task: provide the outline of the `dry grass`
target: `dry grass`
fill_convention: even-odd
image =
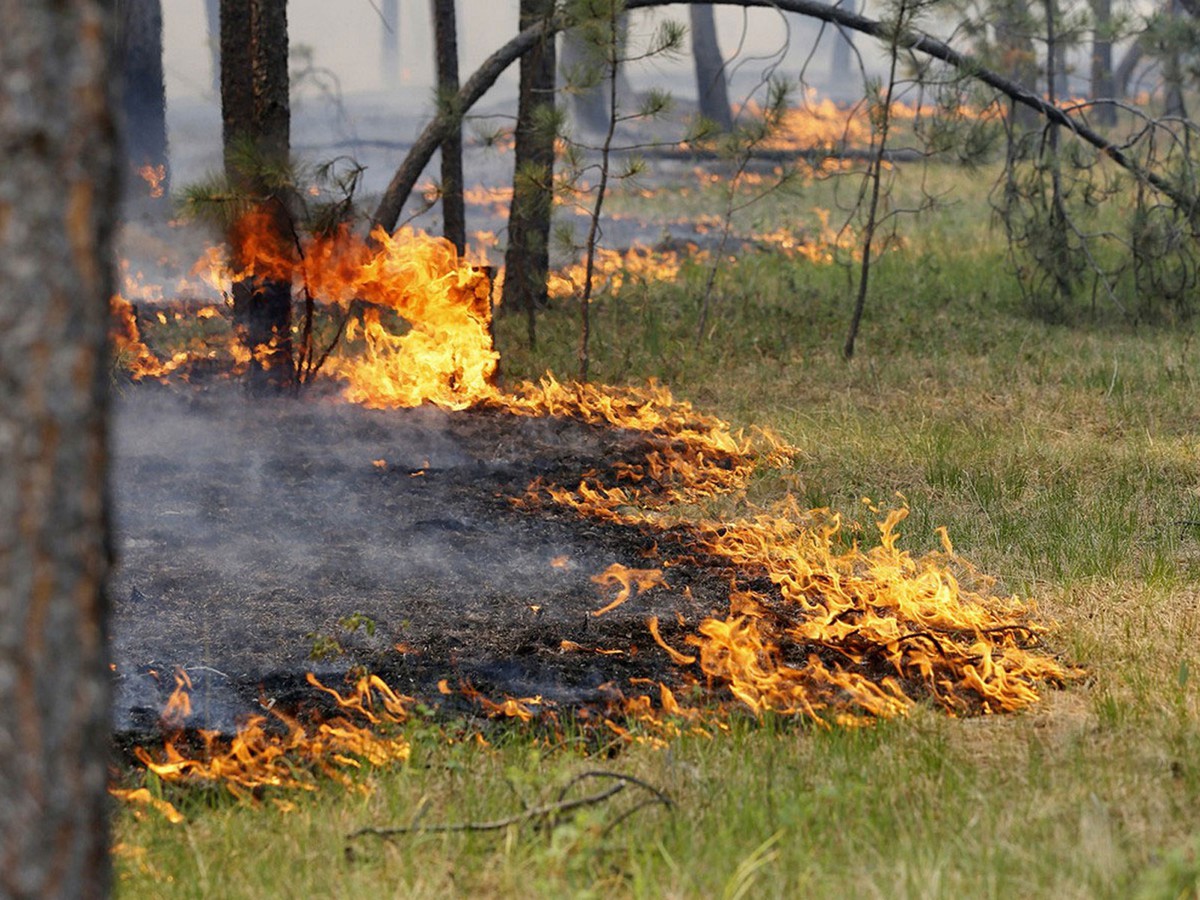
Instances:
[[[1088,672],[1025,715],[959,721],[923,707],[908,719],[848,732],[777,720],[737,720],[713,740],[687,736],[662,751],[636,745],[609,759],[542,747],[528,734],[512,733],[481,749],[443,722],[414,726],[412,762],[400,771],[363,773],[363,793],[332,791],[244,808],[209,794],[181,798],[189,823],[179,826],[124,810],[117,817],[119,892],[127,896],[572,896],[1187,897],[1200,891],[1200,580],[1200,469],[1194,325],[1135,329],[1106,322],[1066,329],[1028,319],[1005,272],[1002,249],[982,218],[957,210],[925,220],[908,248],[879,267],[858,358],[848,365],[837,356],[851,295],[842,272],[772,255],[748,257],[719,277],[718,337],[695,344],[695,293],[706,273],[695,267],[676,284],[640,286],[599,304],[595,364],[602,380],[664,378],[682,394],[743,425],[768,425],[801,449],[795,468],[762,478],[751,497],[765,503],[789,489],[810,505],[828,505],[866,523],[861,496],[888,502],[900,491],[913,509],[905,530],[908,546],[934,546],[934,527],[947,524],[958,549],[1011,590],[1035,597],[1059,653]],[[589,809],[552,831],[512,830],[496,835],[419,835],[385,844],[356,841],[348,856],[345,834],[365,824],[407,823],[419,808],[427,823],[502,816],[545,797],[571,773],[604,766],[646,779],[673,795],[675,811],[645,810],[608,832],[611,810]],[[545,314],[538,354],[520,347],[521,323],[500,322],[509,376],[571,370],[574,324],[567,310]],[[783,202],[762,213],[765,227],[790,208]]]

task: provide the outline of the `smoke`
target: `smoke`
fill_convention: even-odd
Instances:
[[[538,475],[577,480],[584,468],[603,464],[617,437],[579,424],[481,412],[449,413],[433,408],[379,411],[349,405],[333,395],[249,400],[233,384],[217,383],[205,389],[178,390],[143,384],[117,395],[113,420],[113,498],[117,565],[109,587],[114,606],[112,646],[118,675],[117,729],[143,729],[173,687],[172,669],[182,666],[205,688],[206,703],[197,707],[192,724],[223,728],[255,706],[259,684],[300,685],[305,671],[342,674],[355,664],[409,673],[412,690],[428,689],[438,678],[514,679],[553,691],[555,680],[540,669],[539,654],[553,654],[563,639],[589,640],[588,613],[601,603],[590,577],[615,561],[637,564],[637,537],[519,512],[508,501]],[[603,627],[629,628],[615,615],[605,617]],[[575,673],[595,689],[605,677]]]

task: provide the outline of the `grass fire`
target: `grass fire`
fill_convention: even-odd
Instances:
[[[470,638],[454,655],[438,660],[436,638],[412,627],[379,638],[397,646],[365,661],[343,663],[354,688],[348,697],[297,671],[315,690],[302,711],[272,708],[241,721],[231,734],[200,726],[194,737],[169,737],[161,750],[135,749],[136,760],[161,781],[223,784],[236,793],[268,786],[311,788],[310,770],[338,777],[339,769],[406,758],[402,724],[418,700],[398,693],[385,676],[403,674],[405,688],[426,704],[456,697],[488,716],[564,728],[563,716],[631,738],[631,723],[655,738],[680,727],[710,729],[740,712],[804,717],[822,725],[865,725],[875,719],[906,715],[920,701],[957,716],[1015,712],[1037,701],[1045,685],[1060,684],[1076,672],[1047,650],[1028,602],[994,593],[989,580],[958,558],[943,530],[943,549],[918,557],[901,548],[899,530],[908,510],[870,511],[879,517],[877,535],[847,538],[839,515],[828,510],[803,510],[792,497],[761,508],[745,497],[761,470],[789,465],[797,449],[762,431],[752,438],[674,398],[665,386],[621,387],[540,380],[500,386],[489,280],[444,241],[408,230],[364,240],[345,230],[284,251],[258,216],[236,230],[248,243],[235,254],[246,266],[241,272],[222,265],[220,252],[206,254],[199,265],[207,282],[226,292],[233,281],[264,277],[288,282],[322,311],[303,340],[333,332],[332,345],[299,350],[324,359],[323,376],[340,387],[336,394],[311,392],[294,401],[321,417],[332,403],[380,410],[441,409],[435,427],[473,416],[490,441],[512,440],[523,419],[572,428],[602,443],[601,451],[527,473],[523,484],[518,466],[498,493],[504,516],[556,519],[558,528],[603,529],[636,551],[638,566],[615,562],[588,575],[593,588],[569,600],[582,618],[574,620],[548,610],[565,601],[543,591],[514,610],[520,619],[542,620],[532,655],[554,657],[557,681],[526,660],[519,676],[469,674]],[[230,328],[221,343],[200,343],[162,360],[141,341],[132,305],[113,298],[114,338],[122,364],[133,381],[174,385],[156,391],[183,394],[212,386],[211,360],[225,357],[230,376],[247,360]],[[178,713],[191,687],[186,668],[213,660],[175,660],[177,685],[162,714],[163,728],[180,732],[191,717]],[[424,459],[399,465],[419,478],[419,491],[436,493],[456,467]],[[370,490],[412,503],[412,478],[375,481]],[[491,611],[489,628],[516,631],[526,622],[513,620],[511,597]],[[293,452],[306,441],[301,416],[282,427]],[[364,452],[357,468],[390,475],[386,449],[380,459]],[[405,599],[373,612],[390,625],[406,615]],[[445,585],[444,617],[462,613]],[[737,513],[718,519],[704,510],[730,503]],[[603,623],[621,611],[620,628],[598,625],[588,632],[588,617]],[[575,659],[588,678],[562,678]],[[393,535],[367,530],[361,540],[388,542]],[[403,566],[404,546],[382,546]],[[311,512],[307,527],[319,530],[326,517]],[[504,529],[504,517],[472,527]],[[196,311],[228,308],[218,297]],[[536,696],[519,695],[527,683],[540,687]],[[151,594],[152,577],[132,589]],[[412,675],[411,661],[421,658],[421,675]]]

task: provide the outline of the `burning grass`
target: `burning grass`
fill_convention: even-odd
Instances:
[[[659,543],[659,565],[642,569],[612,566],[594,580],[620,590],[591,614],[601,617],[671,579],[665,568],[691,564],[728,583],[729,607],[704,618],[673,647],[662,635],[658,618],[647,618],[645,633],[673,669],[651,694],[637,694],[583,719],[625,740],[640,740],[621,720],[641,723],[655,741],[680,732],[680,722],[711,728],[735,709],[805,717],[821,724],[858,725],[909,713],[914,704],[928,699],[955,715],[1013,712],[1036,702],[1042,685],[1060,683],[1074,672],[1046,652],[1027,603],[992,593],[992,585],[955,556],[946,537],[941,553],[915,557],[899,547],[897,528],[907,511],[893,511],[879,523],[879,544],[845,543],[838,517],[825,511],[803,512],[794,501],[720,522],[694,518],[695,505],[743,495],[760,470],[785,466],[796,451],[765,432],[751,439],[673,397],[665,387],[621,388],[563,383],[548,375],[505,391],[493,383],[499,356],[492,346],[488,283],[477,271],[459,262],[449,244],[407,231],[362,241],[343,231],[300,248],[279,249],[263,231],[267,219],[243,221],[245,272],[230,272],[216,253],[207,256],[207,279],[216,286],[252,276],[292,280],[304,295],[342,311],[347,344],[330,358],[329,374],[345,383],[345,401],[371,407],[409,407],[427,403],[451,410],[494,408],[519,417],[553,416],[639,435],[640,452],[586,473],[576,484],[538,478],[513,502],[525,510],[555,512],[635,529]],[[236,795],[269,787],[310,789],[312,771],[338,779],[341,768],[406,759],[404,738],[379,736],[374,729],[403,724],[410,704],[377,678],[362,678],[349,698],[314,683],[336,701],[338,716],[308,725],[280,710],[248,720],[231,739],[201,731],[199,746],[172,739],[159,751],[136,750],[137,760],[162,781],[225,783]],[[163,364],[145,347],[128,304],[115,299],[118,345],[133,377],[162,379],[189,368],[187,351]],[[462,684],[456,690],[490,716],[526,722],[555,707],[537,696],[492,698]],[[675,697],[680,689],[703,699],[703,710],[684,707]],[[626,652],[622,647],[596,647],[597,654]]]
[[[845,318],[845,274],[772,255],[748,256],[718,277],[720,338],[697,346],[689,299],[703,282],[684,267],[679,284],[655,283],[600,315],[595,365],[610,380],[630,370],[656,375],[730,421],[769,425],[799,450],[792,466],[757,468],[740,489],[763,509],[791,490],[800,508],[828,507],[841,516],[831,555],[881,550],[876,533],[858,530],[866,497],[906,496],[905,538],[911,560],[946,553],[934,529],[942,524],[980,567],[1039,600],[1043,616],[1060,622],[1052,643],[1090,674],[1019,714],[950,718],[929,700],[869,728],[821,728],[775,713],[710,717],[701,677],[696,688],[643,686],[622,716],[592,713],[609,739],[596,745],[576,718],[562,717],[558,751],[534,725],[489,730],[480,744],[478,722],[412,715],[404,727],[410,765],[347,773],[370,791],[298,792],[266,803],[233,806],[208,792],[181,791],[150,779],[146,797],[173,800],[190,821],[182,828],[138,805],[120,811],[115,852],[121,895],[257,896],[403,893],[407,896],[732,895],[749,892],[780,896],[1188,896],[1197,885],[1196,834],[1200,834],[1197,695],[1198,645],[1196,529],[1183,523],[1200,519],[1194,423],[1199,419],[1192,329],[1053,328],[1026,318],[982,208],[957,206],[931,215],[912,244],[880,264],[861,356],[848,366],[836,356]],[[639,817],[612,830],[598,811],[583,811],[549,832],[511,829],[496,836],[417,836],[382,848],[345,848],[346,835],[366,825],[496,820],[550,797],[554,786],[602,763],[665,789],[678,811]],[[521,349],[518,321],[496,323],[508,377],[536,379],[548,364],[569,368],[574,323],[554,308],[543,315],[540,357]],[[735,492],[666,510],[618,506],[617,515],[753,520]],[[653,647],[682,672],[698,654],[671,616],[661,615]],[[581,639],[563,652],[593,659],[614,648]],[[763,211],[765,228],[792,219],[782,202]],[[969,594],[979,587],[961,562],[948,565]],[[777,588],[765,576],[746,587],[775,597]],[[657,593],[652,591],[593,621],[599,624]],[[588,597],[593,611],[615,596],[611,592]],[[671,696],[684,715],[663,717]],[[676,725],[678,734],[655,731],[657,721]]]

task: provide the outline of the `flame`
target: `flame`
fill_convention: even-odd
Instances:
[[[684,263],[674,250],[658,251],[641,244],[633,244],[625,253],[598,246],[595,251],[593,275],[593,296],[604,289],[613,297],[619,296],[626,284],[674,280]],[[586,265],[582,260],[551,274],[548,284],[548,294],[557,300],[581,294],[586,277]],[[689,258],[700,262],[709,255],[693,247]]]
[[[289,281],[312,298],[347,314],[346,343],[331,361],[330,374],[344,382],[346,399],[375,408],[435,404],[448,409],[495,408],[520,416],[555,416],[626,430],[633,448],[599,472],[589,472],[574,486],[536,480],[514,504],[528,508],[551,506],[665,535],[679,554],[723,575],[731,586],[728,612],[703,618],[683,640],[689,653],[665,642],[656,617],[646,619],[647,634],[677,667],[679,684],[705,686],[716,711],[687,708],[667,685],[625,699],[602,723],[622,740],[660,742],[689,729],[719,728],[723,704],[810,717],[823,723],[854,725],[905,713],[922,698],[931,698],[952,714],[1010,712],[1036,702],[1040,684],[1062,681],[1074,672],[1040,650],[1041,627],[1030,621],[1031,604],[1000,596],[951,549],[917,558],[899,547],[898,528],[908,511],[897,509],[880,521],[877,546],[843,548],[841,520],[827,511],[801,511],[793,501],[728,522],[696,521],[696,506],[712,498],[741,496],[758,469],[785,463],[795,452],[765,431],[750,438],[715,417],[704,415],[657,383],[619,388],[560,382],[551,375],[501,391],[493,382],[499,357],[492,344],[490,287],[486,277],[459,257],[449,242],[405,229],[393,236],[378,230],[367,240],[343,230],[296,245],[272,239],[269,217],[253,212],[239,226],[238,271],[219,250],[205,255],[196,269],[218,290],[248,275]],[[375,676],[364,677],[345,695],[308,676],[314,688],[332,700],[338,714],[314,725],[276,711],[249,719],[228,741],[210,732],[168,738],[159,753],[136,749],[140,763],[167,782],[216,781],[243,797],[266,787],[314,790],[316,772],[348,783],[347,769],[405,760],[410,746],[394,729],[405,722],[410,701]],[[592,615],[602,616],[645,590],[666,586],[662,568],[633,569],[615,563],[592,580],[616,596]],[[134,363],[158,375],[170,370],[143,343],[129,302],[114,299],[115,342]],[[460,690],[490,715],[528,722],[551,706],[540,697],[486,698],[467,685]],[[163,719],[178,727],[188,717],[186,673],[181,673]],[[616,655],[638,649],[590,648],[564,641],[560,649]]]
[[[309,791],[316,790],[315,772],[348,786],[352,784],[345,772],[366,765],[379,766],[408,760],[411,748],[404,736],[385,732],[405,722],[412,699],[398,694],[376,676],[363,676],[346,695],[325,686],[310,673],[308,683],[333,698],[340,713],[312,726],[277,711],[250,717],[228,741],[212,731],[198,730],[201,747],[195,752],[178,732],[167,739],[157,755],[140,746],[132,751],[141,764],[165,783],[214,783],[223,785],[236,796],[247,799],[265,787]],[[176,695],[185,694],[190,685],[185,676],[177,678]],[[116,795],[130,802],[144,802],[140,793]]]
[[[144,180],[149,187],[149,196],[154,199],[158,199],[164,196],[164,186],[166,175],[166,167],[162,164],[154,166],[148,164],[138,168],[137,175]]]
[[[632,569],[615,562],[602,573],[591,577],[592,582],[604,588],[618,586],[620,587],[614,599],[603,608],[593,611],[592,615],[598,617],[624,604],[635,591],[639,594],[653,587],[667,587],[661,569]]]

